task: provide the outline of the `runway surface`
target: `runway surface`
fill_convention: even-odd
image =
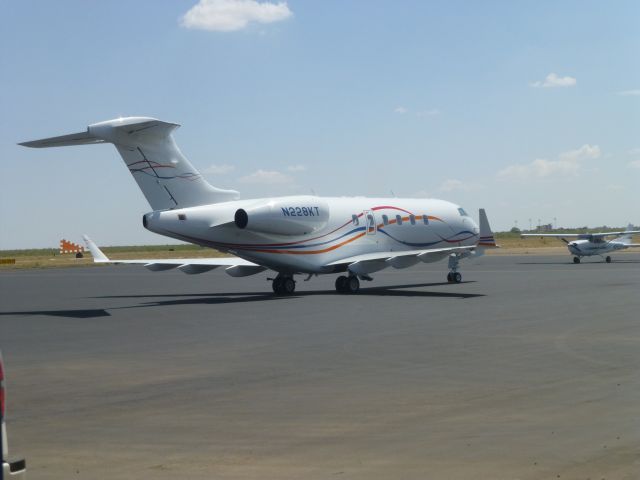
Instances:
[[[0,342],[7,370],[10,450],[27,458],[30,479],[172,479],[176,478],[363,479],[635,479],[640,477],[640,254],[622,254],[610,266],[592,259],[573,266],[570,256],[520,256],[486,257],[463,264],[464,284],[445,284],[445,263],[382,272],[355,297],[333,292],[334,276],[299,283],[295,297],[274,298],[264,275],[236,280],[219,271],[191,277],[176,271],[152,273],[136,266],[0,272]]]

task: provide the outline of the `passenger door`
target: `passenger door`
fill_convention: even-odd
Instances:
[[[369,235],[373,235],[377,232],[377,227],[375,217],[373,211],[369,210],[364,210],[363,215],[365,221],[366,233]]]

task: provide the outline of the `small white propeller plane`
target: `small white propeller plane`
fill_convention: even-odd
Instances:
[[[142,217],[143,226],[150,231],[233,255],[224,258],[111,260],[85,235],[85,241],[97,263],[141,264],[153,272],[177,268],[186,274],[199,274],[221,266],[233,277],[253,275],[268,269],[277,272],[272,285],[275,294],[292,294],[296,286],[294,274],[323,274],[344,273],[335,280],[336,291],[343,293],[357,293],[361,280],[372,280],[370,274],[388,267],[404,268],[423,262],[429,263],[448,258],[448,281],[454,283],[463,281],[458,265],[461,259],[483,254],[485,249],[497,247],[484,210],[479,211],[479,227],[463,208],[446,201],[431,199],[367,198],[326,198],[315,196],[293,196],[240,200],[238,192],[212,187],[183,155],[176,145],[172,133],[179,125],[145,117],[128,117],[92,124],[83,132],[22,143],[20,145],[37,148],[105,143],[114,144],[153,210]]]
[[[539,234],[522,234],[521,237],[553,237],[562,239],[567,245],[570,254],[574,255],[573,262],[577,264],[581,262],[581,257],[597,255],[605,259],[606,263],[611,263],[612,259],[608,253],[633,247],[640,247],[640,244],[631,243],[633,234],[640,233],[640,230],[632,230],[633,226],[629,224],[626,231],[575,234],[569,233]],[[618,237],[608,241],[607,237]],[[566,240],[569,238],[575,238],[575,240]]]

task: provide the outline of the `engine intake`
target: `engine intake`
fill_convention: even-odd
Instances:
[[[234,217],[234,221],[237,227],[241,229],[245,229],[247,227],[248,221],[248,216],[247,212],[243,209],[238,209],[235,214]]]

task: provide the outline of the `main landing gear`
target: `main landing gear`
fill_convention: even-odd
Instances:
[[[575,264],[579,264],[581,261],[580,257],[576,256],[573,259],[573,263]]]
[[[611,263],[612,261],[611,257],[610,256],[606,256],[605,260],[607,264],[608,263]]]
[[[273,280],[272,285],[273,290],[276,295],[292,295],[295,291],[296,283],[292,276],[286,275],[279,275]]]
[[[451,254],[449,257],[448,266],[450,271],[447,275],[447,281],[450,283],[462,283],[462,277],[461,273],[457,271],[459,263],[459,257],[455,254]]]
[[[345,293],[354,294],[358,292],[360,287],[360,283],[357,276],[353,275],[347,276],[342,275],[337,278],[335,284],[336,291],[339,293]]]
[[[462,279],[461,273],[459,272],[449,272],[447,275],[447,281],[450,283],[461,283]]]

